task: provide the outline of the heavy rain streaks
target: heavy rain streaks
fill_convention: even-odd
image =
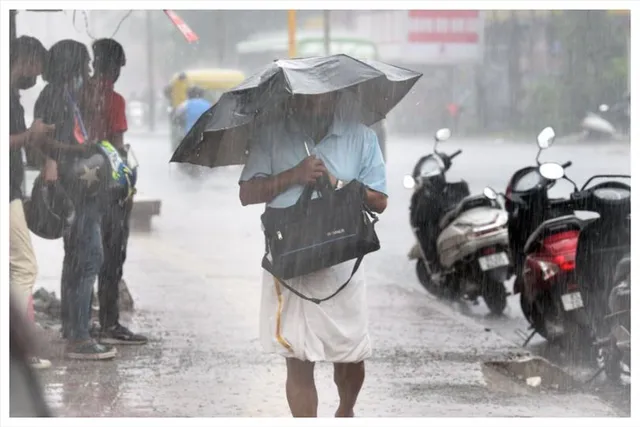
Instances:
[[[630,380],[611,381],[611,369],[588,382],[609,354],[592,344],[610,332],[602,321],[595,332],[569,322],[550,325],[527,310],[510,269],[499,294],[487,292],[487,284],[457,262],[447,265],[440,246],[433,244],[435,258],[418,246],[410,205],[427,180],[445,171],[446,183],[467,182],[469,194],[482,209],[495,191],[496,212],[505,212],[509,180],[518,169],[536,165],[538,132],[551,126],[556,137],[540,154],[540,162],[557,162],[579,189],[595,174],[630,174],[628,69],[629,16],[603,11],[329,11],[297,10],[295,32],[288,31],[286,11],[72,11],[18,12],[15,35],[36,37],[48,51],[41,75],[31,87],[33,70],[10,80],[24,110],[24,129],[13,128],[19,109],[12,101],[12,138],[27,129],[52,139],[26,138],[26,177],[20,190],[38,270],[30,294],[39,340],[26,354],[40,381],[46,402],[56,416],[186,416],[190,417],[315,415],[313,393],[298,382],[298,394],[312,397],[296,401],[286,394],[287,374],[282,347],[319,361],[315,367],[319,417],[351,416],[348,399],[336,393],[336,384],[357,384],[358,367],[347,375],[322,360],[345,364],[366,359],[366,375],[353,414],[361,416],[630,416]],[[264,296],[264,201],[274,208],[287,208],[290,196],[277,186],[240,192],[239,182],[294,170],[310,154],[319,160],[286,176],[292,188],[325,176],[338,192],[352,179],[365,182],[364,198],[381,213],[375,227],[381,248],[366,255],[354,283],[347,286],[342,296],[367,303],[326,322],[308,315],[333,317],[341,295],[320,304],[282,296],[285,287],[273,287],[273,302]],[[623,231],[605,236],[589,231],[579,238],[575,258],[532,259],[527,266],[550,277],[571,277],[561,294],[581,292],[580,300],[557,297],[565,317],[598,299],[606,312],[609,294],[587,293],[601,282],[625,282],[618,263],[624,257],[630,220],[610,207],[625,204],[624,187],[603,188],[597,196],[612,203],[595,215],[567,180],[559,179],[548,191],[549,201],[574,200],[579,221],[601,218]],[[443,209],[436,226],[457,225],[461,235],[482,234],[477,228],[488,225],[461,210],[451,222],[440,222],[459,200]],[[55,207],[60,227],[37,228],[31,215],[39,202]],[[336,144],[357,132],[336,118],[369,126],[360,133],[378,144],[347,149]],[[415,167],[423,156],[440,153],[432,171]],[[546,325],[547,340],[537,333],[523,349],[531,324]],[[499,245],[481,254],[469,253],[465,266],[501,251]],[[68,169],[77,175],[72,184],[60,184],[72,204],[50,182],[63,182]],[[107,205],[89,201],[99,191],[116,193]],[[289,378],[308,375],[308,365],[289,365]],[[293,116],[300,127],[299,142],[285,125]],[[379,30],[389,22],[403,22],[388,37]],[[562,216],[549,208],[531,224]],[[462,280],[437,282],[454,290],[443,292],[432,286],[444,276]],[[434,134],[445,127],[451,133],[434,147]],[[417,266],[419,258],[431,261],[429,276]],[[308,329],[289,326],[300,315]],[[432,24],[437,21],[453,26],[444,33]],[[352,268],[331,278],[340,285]],[[445,201],[447,192],[438,189],[435,200]],[[49,203],[49,194],[59,194],[59,205]],[[383,207],[375,192],[388,195]],[[12,195],[12,234],[16,206]],[[58,160],[55,167],[38,155]],[[270,161],[255,160],[258,150]],[[357,150],[359,163],[349,163]],[[327,231],[342,234],[342,226]]]

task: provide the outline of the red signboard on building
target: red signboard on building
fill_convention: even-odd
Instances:
[[[478,23],[480,16],[479,11],[463,10],[412,10],[408,12],[409,24],[409,29],[406,40],[410,43],[450,43],[477,44],[480,38],[478,32]]]
[[[404,11],[357,11],[356,24],[357,32],[377,43],[382,61],[407,61],[428,64],[465,64],[482,62],[483,50],[484,12],[473,10],[406,10]]]

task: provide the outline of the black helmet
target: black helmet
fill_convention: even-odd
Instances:
[[[69,193],[74,196],[74,200],[95,196],[104,191],[105,186],[109,181],[109,176],[111,173],[111,168],[105,156],[94,147],[90,147],[88,151],[68,164],[61,177],[62,183]]]
[[[81,203],[83,199],[97,197],[112,200],[123,200],[130,196],[135,184],[135,174],[128,168],[115,148],[105,140],[99,143],[89,147],[87,151],[68,165],[61,177],[61,182],[76,203]]]
[[[73,203],[59,183],[46,183],[39,175],[35,180],[30,200],[24,201],[24,206],[25,216],[28,227],[33,233],[42,238],[52,240],[60,238],[71,225],[75,218],[75,211]]]

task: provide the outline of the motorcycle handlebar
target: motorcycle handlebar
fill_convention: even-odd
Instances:
[[[565,199],[553,200],[549,200],[549,207],[552,208],[572,208],[574,204],[573,202],[574,202],[573,198],[569,199],[569,200]]]
[[[451,160],[457,156],[463,152],[461,151],[463,150],[459,149],[450,156],[450,160]]]

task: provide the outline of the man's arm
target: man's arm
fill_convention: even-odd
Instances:
[[[113,146],[120,151],[124,149],[124,142],[123,135],[128,129],[128,125],[126,117],[126,104],[124,99],[118,92],[114,92],[112,107],[109,118],[110,141]]]
[[[362,168],[359,175],[359,179],[366,187],[365,201],[371,210],[377,213],[383,213],[387,206],[386,181],[386,170],[382,154],[376,133],[368,127],[365,131],[365,147],[363,151]]]
[[[314,156],[309,156],[293,168],[271,177],[256,177],[240,183],[240,199],[243,206],[255,204],[269,203],[280,194],[295,185],[304,185],[314,182],[324,174],[327,170],[323,162]]]
[[[50,85],[47,85],[39,95],[34,105],[34,118],[47,124],[56,125],[62,125],[64,122],[64,108],[56,102],[56,98]],[[43,140],[42,150],[44,155],[53,161],[57,161],[62,155],[60,148],[61,142],[57,141],[53,135],[49,135]],[[67,145],[66,142],[61,144]]]
[[[123,150],[124,148],[124,137],[123,139],[124,133],[122,132],[118,132],[120,133],[115,133],[111,135],[110,141],[113,146],[118,150]]]
[[[382,213],[386,210],[388,197],[386,194],[367,188],[366,191],[365,201],[369,208],[373,211],[377,213]]]
[[[270,177],[257,177],[240,183],[240,199],[242,206],[257,204],[269,203],[280,194],[299,182],[296,172],[296,168],[293,168],[274,176]]]
[[[35,119],[30,128],[19,134],[10,135],[10,148],[21,148],[28,145],[41,143],[48,139],[55,130],[55,125],[48,125],[39,119]]]
[[[28,145],[32,137],[31,133],[28,129],[22,133],[13,135],[10,135],[10,149],[21,148],[24,146]]]

